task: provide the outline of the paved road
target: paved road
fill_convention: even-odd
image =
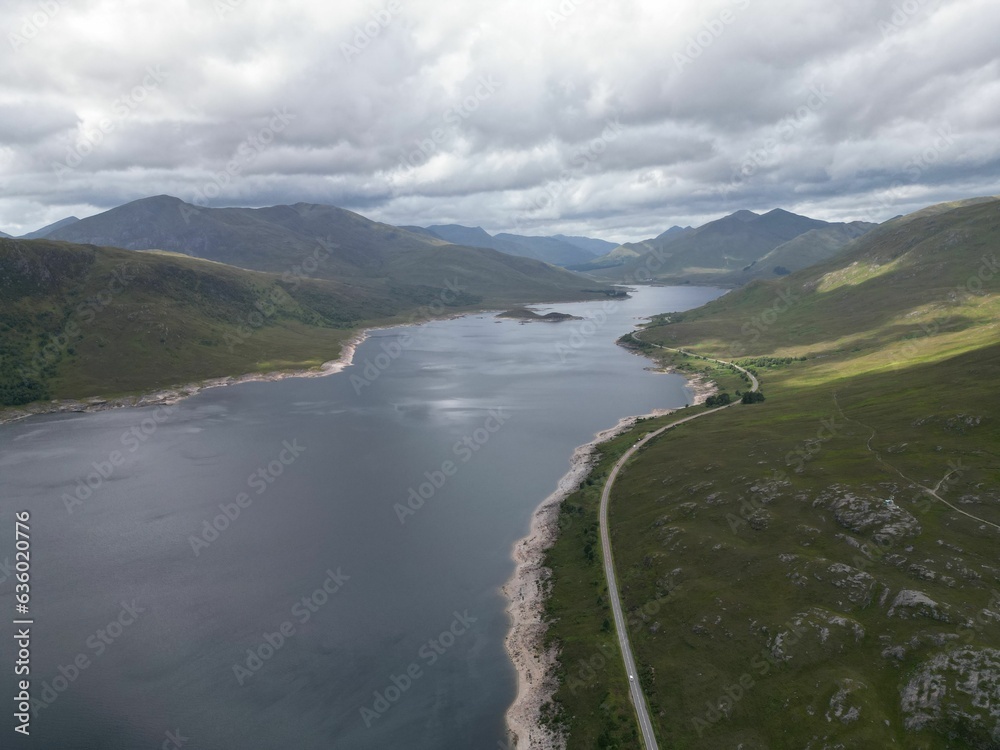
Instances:
[[[674,427],[722,410],[714,409],[701,411],[648,434],[631,447],[615,464],[604,486],[600,507],[600,530],[605,572],[618,639],[629,680],[629,687],[632,701],[635,707],[645,750],[658,750],[646,699],[640,684],[622,608],[614,565],[608,522],[608,511],[612,489],[619,472],[628,460],[647,443]],[[753,391],[759,390],[759,383],[755,376],[743,368],[732,365],[750,377]],[[652,344],[658,348],[674,351],[678,350]],[[729,408],[741,402],[737,401],[724,408]],[[710,360],[729,365],[733,364],[717,360]]]

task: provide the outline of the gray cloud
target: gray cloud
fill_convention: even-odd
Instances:
[[[827,219],[886,218],[935,201],[1000,192],[1000,54],[995,43],[1000,7],[989,0],[849,0],[839,3],[733,0],[658,2],[651,0],[504,0],[487,6],[426,0],[351,0],[326,8],[299,1],[232,0],[126,4],[44,0],[17,3],[4,14],[7,49],[0,59],[0,229],[17,234],[73,213],[81,217],[142,196],[166,193],[212,205],[263,205],[304,201],[333,203],[394,224],[461,222],[499,231],[587,233],[619,240],[648,238],[673,224],[700,223],[739,208],[765,210],[778,206]]]

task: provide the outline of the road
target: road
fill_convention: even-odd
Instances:
[[[648,750],[659,750],[649,714],[648,703],[642,689],[623,613],[614,565],[608,520],[608,511],[612,489],[619,473],[628,460],[653,439],[677,426],[736,405],[741,402],[737,401],[719,409],[701,411],[648,434],[627,450],[614,466],[604,486],[600,506],[600,531],[605,572],[618,640],[629,680],[629,687],[632,701],[635,707],[644,747]],[[710,360],[734,367],[744,373],[751,379],[752,391],[759,391],[759,382],[753,374],[741,367],[719,360]],[[670,351],[678,350],[651,344],[656,347]]]

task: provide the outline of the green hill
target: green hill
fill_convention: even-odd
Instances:
[[[604,254],[586,263],[569,267],[573,270],[586,272],[599,271],[618,268],[631,260],[642,257],[656,249],[662,249],[668,244],[694,230],[690,227],[683,228],[675,225],[654,239],[636,243],[627,243],[611,249]]]
[[[21,236],[20,239],[40,239],[48,236],[58,230],[71,225],[80,220],[74,216],[70,216],[53,223],[47,225],[39,229]]]
[[[473,247],[491,248],[506,254],[530,258],[563,267],[587,262],[596,255],[593,251],[581,246],[582,243],[599,244],[603,241],[576,237],[576,243],[555,237],[537,236],[526,236],[507,233],[491,235],[480,227],[467,227],[460,225],[436,225],[425,229],[417,228],[418,231],[425,232],[451,243]]]
[[[800,270],[825,260],[835,255],[852,241],[874,229],[877,225],[864,222],[854,222],[842,224],[834,224],[818,229],[811,230],[779,246],[737,273],[731,273],[721,280],[743,284],[755,279],[768,280]]]
[[[1000,445],[994,384],[1000,381],[1000,201],[924,211],[871,232],[832,259],[774,282],[754,282],[694,312],[667,315],[640,333],[643,342],[683,348],[689,356],[654,349],[665,363],[691,370],[709,369],[701,355],[733,359],[757,371],[767,401],[735,407],[668,432],[637,455],[616,482],[610,511],[618,574],[630,621],[629,630],[662,747],[996,748],[1000,742]],[[569,748],[633,746],[635,733],[626,684],[609,626],[600,561],[592,546],[603,471],[648,425],[607,446],[602,464],[563,508],[560,539],[548,556],[553,572],[550,639],[560,647],[562,686],[557,696],[558,714],[570,732]],[[742,387],[731,375],[725,387]]]
[[[144,252],[42,240],[2,240],[0,251],[0,405],[14,406],[48,398],[80,398],[139,392],[221,376],[313,367],[337,357],[342,343],[360,326],[425,318],[485,307],[503,307],[535,301],[583,299],[604,294],[581,291],[581,278],[543,264],[490,251],[471,257],[461,248],[434,246],[396,259],[392,278],[310,279],[309,271],[323,265],[323,254],[309,256],[297,267],[279,274],[251,271],[174,253]]]
[[[800,216],[778,208],[763,215],[743,210],[691,230],[670,231],[653,240],[623,247],[636,253],[632,258],[627,253],[616,251],[626,261],[621,267],[595,271],[600,277],[615,278],[638,272],[652,281],[674,283],[717,283],[717,278],[738,272],[782,244],[811,230],[829,226],[824,222]],[[644,269],[647,256],[654,251],[659,258],[659,266],[653,274]]]

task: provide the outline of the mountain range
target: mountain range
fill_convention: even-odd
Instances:
[[[637,278],[666,283],[695,283],[737,286],[757,277],[791,272],[832,256],[848,243],[876,225],[859,222],[848,224],[830,223],[802,216],[780,209],[776,209],[762,215],[744,209],[696,228],[673,227],[657,237],[643,242],[626,244],[587,264],[570,266],[575,270],[590,272],[602,278]],[[652,255],[658,259],[655,271],[649,272],[648,260]]]
[[[315,278],[345,281],[379,289],[441,289],[449,279],[467,287],[471,296],[482,298],[518,296],[525,300],[561,299],[580,294],[581,288],[598,286],[570,272],[528,258],[516,257],[489,248],[454,245],[439,238],[374,221],[337,207],[304,203],[255,209],[199,207],[165,195],[138,200],[57,229],[47,235],[47,239],[136,250],[160,249],[258,271],[287,274],[316,256],[323,258],[309,274]]]
[[[307,204],[256,209],[198,207],[166,195],[139,200],[82,220],[62,222],[42,239],[0,239],[0,405],[20,405],[48,398],[77,398],[140,392],[225,375],[313,367],[335,357],[352,330],[491,307],[505,308],[528,303],[604,298],[621,294],[609,286],[545,263],[484,248],[454,245],[436,237],[378,223],[339,208]]]
[[[757,374],[765,401],[726,409],[666,432],[631,459],[610,496],[610,534],[628,542],[614,547],[631,641],[661,747],[997,748],[1000,673],[997,541],[1000,530],[1000,438],[994,406],[1000,371],[1000,200],[993,198],[939,205],[884,223],[818,264],[787,275],[753,281],[697,310],[665,314],[623,343],[640,348],[663,365],[698,374],[738,397],[747,386],[737,371],[706,358],[735,362]],[[565,675],[553,703],[579,747],[640,747],[620,662],[596,666],[583,681],[572,670],[609,642],[604,625],[612,615],[606,598],[587,596],[589,582],[601,579],[602,559],[580,554],[596,537],[603,477],[626,448],[655,428],[691,414],[689,410],[641,426],[604,447],[595,482],[563,501],[559,540],[549,553],[551,599],[545,617]]]
[[[491,235],[480,227],[468,227],[460,225],[437,225],[423,228],[430,235],[454,244],[494,249],[508,254],[536,259],[555,265],[564,267],[588,263],[599,255],[609,252],[616,247],[615,243],[592,238],[560,236],[528,236],[506,233]]]

